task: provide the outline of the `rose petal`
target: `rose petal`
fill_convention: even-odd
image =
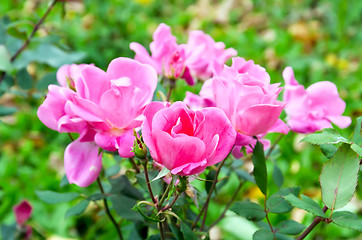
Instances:
[[[102,153],[98,154],[98,146],[93,142],[81,142],[77,140],[69,144],[66,149],[64,155],[64,164],[66,175],[68,179],[69,183],[73,183],[81,187],[87,187],[96,180],[101,170],[102,166]]]

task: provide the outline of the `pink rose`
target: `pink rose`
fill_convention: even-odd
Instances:
[[[134,140],[133,129],[140,127],[143,120],[142,113],[145,107],[152,99],[157,83],[157,75],[155,70],[150,66],[131,59],[123,58],[117,58],[110,63],[106,72],[92,65],[71,65],[71,70],[67,78],[73,80],[72,85],[61,86],[49,85],[49,93],[43,104],[38,108],[38,117],[49,128],[62,132],[76,132],[80,134],[79,139],[68,146],[65,156],[65,169],[69,181],[83,187],[92,183],[98,176],[101,166],[101,156],[98,156],[98,147],[111,151],[117,151],[121,157],[132,157],[133,153],[131,152]],[[66,67],[58,72],[58,81],[63,82]]]
[[[195,78],[199,78],[204,79],[212,76],[214,66],[221,66],[231,57],[238,53],[233,48],[225,49],[224,43],[220,42],[215,43],[215,41],[208,35],[200,31],[190,31],[189,38],[187,44],[177,44],[176,39],[171,32],[171,28],[162,22],[155,31],[153,35],[153,41],[150,45],[151,57],[143,46],[134,42],[130,44],[130,49],[135,52],[135,59],[143,63],[149,64],[155,68],[158,74],[162,74],[168,78],[184,78],[189,85],[193,85],[195,82]]]
[[[222,67],[227,60],[232,57],[237,55],[237,51],[232,48],[225,49],[225,44],[222,42],[215,42],[212,37],[199,30],[189,32],[189,38],[187,43],[185,46],[186,55],[186,59],[185,63],[190,70],[192,74],[196,75],[198,78],[205,79],[211,77],[215,67],[218,68]]]
[[[233,58],[232,67],[225,66],[221,69],[216,70],[214,77],[205,82],[200,92],[200,99],[190,93],[185,100],[188,103],[192,103],[199,107],[207,101],[209,105],[213,104],[224,111],[237,131],[242,134],[249,136],[256,136],[260,134],[265,134],[272,131],[287,133],[289,128],[278,118],[285,105],[276,99],[283,88],[279,88],[279,84],[270,84],[270,78],[265,69],[253,63],[253,61],[246,61],[242,58]]]
[[[285,110],[288,116],[288,124],[294,132],[303,133],[311,133],[326,128],[332,128],[331,122],[342,128],[347,128],[351,123],[351,117],[341,116],[345,110],[346,104],[339,96],[337,88],[332,82],[326,81],[317,82],[313,84],[306,89],[296,81],[292,67],[286,67],[283,73],[283,77],[285,82],[285,88],[283,96],[283,99],[286,104],[286,108]]]
[[[17,225],[18,225],[20,230],[24,235],[24,239],[30,239],[30,238],[32,234],[32,230],[30,226],[24,224],[31,216],[32,212],[32,207],[28,201],[27,200],[23,200],[23,201],[13,207],[13,211],[15,216]]]
[[[208,166],[213,165],[223,160],[229,153],[234,144],[236,134],[228,119],[222,111],[216,108],[206,108],[200,111],[194,111],[187,108],[185,104],[181,102],[177,102],[171,105],[167,104],[166,107],[163,103],[157,102],[153,102],[147,106],[144,112],[145,120],[142,125],[143,138],[150,151],[152,157],[155,161],[169,169],[172,174],[184,175],[191,175],[200,173]]]
[[[23,201],[13,207],[13,210],[15,215],[16,221],[18,225],[24,225],[25,222],[31,217],[32,211],[32,207],[28,201],[24,200]]]
[[[251,60],[247,61],[242,58],[238,57],[232,59],[232,67],[225,66],[222,68],[214,67],[214,77],[208,80],[204,83],[199,95],[188,93],[183,101],[193,109],[199,109],[209,106],[215,106],[224,110],[234,127],[238,132],[234,148],[232,152],[237,159],[243,155],[240,151],[242,147],[246,147],[248,153],[252,152],[251,146],[255,145],[256,141],[252,136],[256,136],[263,144],[266,149],[270,144],[268,140],[261,140],[268,132],[278,132],[286,134],[289,130],[285,123],[278,118],[283,108],[284,104],[276,99],[281,91],[278,84],[270,84],[270,79],[269,75],[264,68],[256,64]]]

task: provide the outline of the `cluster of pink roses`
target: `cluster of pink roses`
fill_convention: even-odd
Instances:
[[[279,117],[285,106],[289,118],[288,123],[292,130],[298,132],[311,132],[330,126],[330,121],[341,127],[350,125],[350,118],[341,116],[346,104],[339,98],[337,90],[333,83],[325,82],[312,86],[306,90],[296,82],[291,69],[287,68],[283,74],[286,84],[283,102],[276,100],[282,89],[279,84],[271,84],[269,75],[264,68],[240,57],[233,58],[231,67],[224,65],[225,61],[236,54],[235,49],[226,49],[223,43],[214,41],[211,37],[200,31],[190,32],[188,43],[178,45],[168,26],[162,23],[156,30],[150,47],[152,55],[150,56],[144,47],[137,43],[132,43],[130,48],[136,52],[135,59],[117,58],[110,63],[106,72],[92,65],[65,65],[58,70],[57,77],[60,86],[50,85],[47,97],[38,110],[39,119],[48,127],[60,132],[77,132],[80,136],[67,147],[64,155],[65,169],[69,182],[84,187],[95,181],[102,167],[102,154],[98,152],[99,147],[108,151],[118,151],[119,155],[125,158],[133,156],[132,147],[135,138],[132,134],[133,129],[142,130],[143,138],[154,160],[170,170],[172,174],[189,175],[201,173],[206,167],[220,162],[232,151],[235,157],[241,157],[241,148],[245,147],[250,152],[258,139],[268,146],[269,141],[262,139],[269,132],[288,133],[289,128]],[[157,73],[173,79],[183,78],[191,85],[198,79],[211,78],[205,81],[199,95],[187,93],[184,102],[169,103],[151,102],[157,83]]]
[[[237,55],[237,51],[233,48],[225,49],[225,44],[221,42],[216,42],[208,35],[201,31],[191,31],[189,34],[189,38],[187,44],[177,44],[176,38],[172,35],[170,27],[163,23],[158,26],[153,35],[153,42],[150,43],[151,57],[143,46],[134,42],[130,44],[130,48],[136,53],[135,59],[143,63],[149,64],[155,68],[158,74],[162,74],[167,77],[175,79],[182,78],[190,85],[194,85],[196,79],[205,79],[212,76],[212,74],[214,67],[222,67],[225,62],[231,57]]]

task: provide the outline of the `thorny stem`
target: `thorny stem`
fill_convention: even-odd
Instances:
[[[296,240],[301,240],[305,238],[319,223],[324,219],[320,217],[316,217],[308,228],[299,236],[298,237]],[[326,206],[323,207],[323,212],[325,213],[328,209],[328,207]]]
[[[144,163],[142,164],[144,168],[145,177],[149,193],[153,203],[156,205],[157,203],[153,194],[149,178],[147,167],[148,159],[146,158]]]
[[[115,220],[110,212],[106,198],[103,199],[103,200],[106,212],[108,216],[112,222],[116,229],[120,240],[123,240],[123,238],[121,230],[119,226]],[[97,179],[97,182],[101,191],[102,194],[105,194],[105,192],[102,185],[99,176]]]
[[[21,53],[29,44],[31,40],[39,28],[40,26],[44,21],[58,0],[53,0],[42,17],[41,18],[37,23],[29,36],[23,44],[12,57],[11,56],[10,62],[14,62],[15,60]],[[1,83],[5,76],[5,72],[2,72],[0,75],[0,83]]]
[[[216,185],[218,178],[219,173],[221,169],[221,168],[225,162],[227,158],[225,158],[219,165],[216,172],[213,182],[206,200],[204,205],[196,219],[193,225],[192,224],[192,229],[194,229],[196,227],[197,223],[199,220],[202,214],[207,208],[208,205],[213,191]],[[206,213],[205,211],[204,217],[206,220]],[[201,230],[203,227],[202,225]]]
[[[224,210],[217,220],[213,223],[210,225],[209,229],[210,229],[214,226],[220,221],[224,218],[226,212],[229,208],[231,205],[235,200],[238,195],[238,194],[243,186],[244,182],[242,181],[241,180],[237,189],[236,189],[232,197],[228,203],[227,204]]]
[[[280,141],[285,134],[280,134],[276,140],[275,140],[273,144],[270,148],[268,152],[265,157],[265,159],[268,159],[270,156],[272,152]]]

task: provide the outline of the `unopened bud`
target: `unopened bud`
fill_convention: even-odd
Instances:
[[[143,141],[139,138],[135,130],[134,129],[134,134],[135,138],[133,146],[133,150],[132,151],[135,155],[137,158],[142,159],[146,159],[147,155],[147,148]]]

